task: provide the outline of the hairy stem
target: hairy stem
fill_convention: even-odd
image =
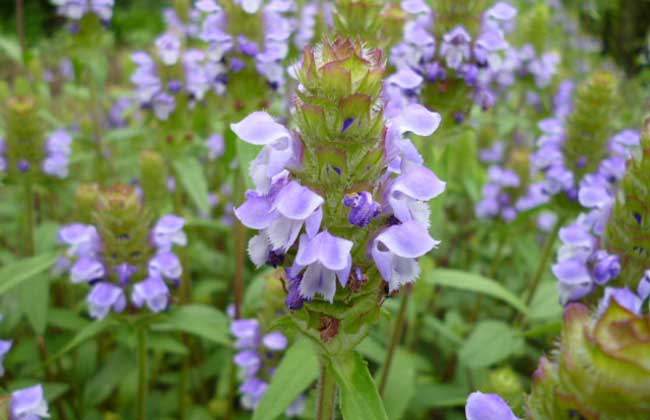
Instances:
[[[336,396],[337,388],[335,378],[328,361],[322,359],[321,364],[321,371],[319,383],[319,390],[318,399],[316,420],[333,420],[336,412]]]

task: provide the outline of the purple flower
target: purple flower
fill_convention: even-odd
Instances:
[[[423,226],[428,229],[429,223],[430,209],[426,202],[440,195],[445,189],[446,183],[442,181],[429,169],[423,166],[416,165],[409,168],[402,174],[393,181],[389,188],[387,196],[387,200],[396,218],[402,222],[406,222],[412,220],[416,220]]]
[[[485,394],[477,391],[473,393],[468,397],[465,410],[467,420],[521,420],[515,416],[512,410],[501,396],[494,394]]]
[[[566,305],[567,303],[576,301],[593,292],[594,284],[591,275],[585,261],[577,257],[573,257],[562,261],[552,266],[552,270],[558,281],[558,289],[561,304]]]
[[[223,136],[217,133],[212,135],[207,139],[206,144],[208,148],[208,157],[210,160],[214,160],[222,156],[225,150],[225,145]]]
[[[599,250],[592,258],[594,262],[593,274],[595,283],[599,285],[604,285],[619,275],[621,271],[621,266],[620,257],[616,255],[610,254],[603,250]]]
[[[42,168],[43,172],[49,175],[55,176],[59,178],[63,178],[67,177],[68,173],[69,158],[65,155],[61,154],[53,154],[44,159],[42,163]]]
[[[91,11],[98,15],[101,20],[106,21],[111,20],[114,4],[114,0],[90,0],[90,5]]]
[[[185,246],[187,243],[187,238],[183,230],[186,221],[183,218],[173,214],[168,214],[160,218],[154,227],[153,232],[153,244],[161,250],[170,250],[174,244],[181,246]]]
[[[118,276],[119,285],[123,287],[129,285],[133,276],[138,270],[138,268],[130,264],[126,263],[123,263],[116,266],[114,270],[116,275]]]
[[[529,71],[534,75],[536,84],[539,88],[543,88],[549,85],[557,72],[557,69],[560,62],[560,57],[558,53],[554,52],[546,52],[539,58],[534,59],[529,66]]]
[[[632,158],[632,152],[639,147],[641,139],[641,134],[638,130],[630,129],[625,129],[616,134],[610,139],[609,146],[610,152],[615,155],[621,156],[627,159]]]
[[[265,347],[270,350],[275,351],[280,351],[285,350],[288,344],[288,341],[285,335],[280,332],[271,332],[263,337],[262,341]]]
[[[237,366],[244,370],[246,376],[250,377],[256,374],[259,370],[262,364],[261,358],[259,354],[256,350],[245,350],[235,354],[234,361]]]
[[[604,294],[599,303],[597,311],[597,317],[600,318],[607,310],[613,299],[622,307],[638,315],[641,315],[641,311],[643,300],[628,288],[620,288],[606,287]]]
[[[91,317],[100,320],[105,318],[112,308],[115,312],[122,312],[126,306],[126,299],[124,295],[123,289],[110,283],[104,282],[98,282],[93,288],[87,297]]]
[[[170,295],[168,287],[160,277],[156,276],[152,276],[134,285],[131,297],[133,304],[138,308],[142,307],[145,303],[150,310],[157,313],[164,311],[169,306]]]
[[[159,56],[162,62],[167,65],[171,66],[177,63],[180,57],[181,51],[181,40],[175,35],[171,33],[167,33],[157,38],[155,42],[155,45],[158,51]]]
[[[267,195],[262,195],[254,191],[248,191],[246,195],[247,199],[239,208],[235,209],[235,215],[247,227],[264,231],[273,250],[285,252],[291,247],[297,238],[304,224],[306,224],[307,232],[313,236],[319,229],[322,217],[322,210],[323,198],[306,187],[302,186],[296,181],[291,181],[280,187],[279,191],[273,191]],[[261,247],[263,244],[259,239],[254,244],[249,244],[249,254],[262,257]],[[261,260],[257,258],[256,264],[260,265]]]
[[[379,215],[381,211],[381,207],[380,204],[374,201],[371,194],[366,191],[361,191],[363,192],[346,195],[343,202],[345,206],[351,208],[349,215],[349,222],[354,225],[361,227],[365,227],[369,225],[371,221]]]
[[[502,161],[504,157],[505,149],[505,143],[502,141],[496,141],[488,148],[480,150],[479,156],[480,160],[484,163],[498,163]]]
[[[420,267],[416,259],[424,255],[440,243],[432,238],[426,228],[416,221],[412,220],[399,225],[393,225],[379,234],[372,243],[371,254],[381,275],[388,284],[391,292],[397,290],[403,285],[415,281],[420,274]]]
[[[304,299],[300,293],[300,284],[302,280],[302,275],[300,274],[296,276],[291,276],[287,275],[288,279],[288,285],[287,287],[288,291],[287,296],[285,300],[286,307],[290,310],[298,310],[302,308],[304,304]]]
[[[237,338],[235,345],[236,349],[255,348],[259,345],[261,333],[261,328],[259,322],[255,319],[238,319],[232,321],[231,328],[231,332]]]
[[[44,397],[44,392],[41,384],[18,390],[13,392],[11,396],[10,408],[11,418],[13,420],[36,420],[49,417],[47,402]]]
[[[268,389],[268,383],[258,378],[253,377],[249,379],[243,383],[239,390],[242,394],[241,402],[243,407],[250,410],[254,409],[259,403]]]
[[[470,44],[471,38],[468,32],[462,26],[458,26],[444,35],[442,44],[440,48],[440,55],[445,58],[448,67],[455,70],[458,70],[463,62],[469,59],[470,55]]]
[[[10,340],[0,340],[0,377],[4,376],[5,370],[3,364],[4,363],[4,359],[6,355],[10,350],[13,344],[14,343]]]
[[[103,278],[105,274],[105,268],[101,262],[91,257],[82,256],[72,267],[70,273],[70,278],[73,283],[78,284],[76,283],[88,282]]]
[[[298,252],[295,259],[294,266],[290,268],[290,275],[294,276],[305,270],[299,286],[300,295],[310,301],[316,294],[320,294],[326,301],[333,302],[336,291],[336,278],[343,287],[346,287],[350,273],[352,260],[350,252],[353,245],[351,241],[331,235],[328,231],[323,231],[312,237],[305,234],[301,235]]]
[[[100,243],[100,239],[95,227],[91,225],[86,225],[78,223],[68,225],[64,226],[59,230],[58,237],[61,242],[70,246],[67,254],[81,257],[82,256],[94,256],[98,251]]]
[[[162,277],[169,280],[179,280],[182,273],[182,268],[180,260],[174,253],[167,251],[161,251],[151,259],[148,266],[149,274],[154,277]]]
[[[299,167],[302,151],[301,145],[291,135],[288,129],[273,120],[271,116],[265,112],[253,112],[237,124],[231,124],[231,128],[239,138],[248,143],[256,145],[264,145],[264,149],[251,164],[250,173],[259,192],[267,192],[270,187],[272,178],[286,168]]]
[[[174,97],[165,92],[158,92],[152,99],[152,104],[154,113],[158,119],[163,120],[167,120],[170,114],[172,113],[176,106],[176,101]]]
[[[646,270],[639,283],[638,290],[637,290],[639,297],[643,300],[647,299],[650,295],[650,270]]]

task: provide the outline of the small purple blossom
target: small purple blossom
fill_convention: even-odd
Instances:
[[[345,196],[343,203],[345,206],[350,208],[349,219],[350,223],[359,227],[365,227],[369,225],[371,221],[379,215],[381,211],[381,207],[380,204],[374,201],[371,194],[365,190],[359,193],[349,194]]]
[[[473,393],[468,397],[465,409],[465,413],[467,420],[521,420],[515,416],[512,410],[504,399],[500,396],[496,394],[485,394],[477,391]]]
[[[98,320],[104,319],[107,316],[111,309],[116,312],[122,312],[126,307],[126,299],[122,288],[107,282],[99,282],[94,285],[90,293],[87,297],[90,315],[94,318]]]
[[[27,388],[25,388],[15,391],[11,395],[10,408],[11,420],[37,420],[40,418],[49,418],[48,407],[47,401],[45,400],[43,388],[40,384]]]
[[[441,243],[431,238],[426,228],[413,219],[402,224],[391,226],[378,235],[372,243],[371,254],[381,275],[388,284],[391,292],[397,290],[403,285],[415,281],[420,274],[420,267],[416,259],[424,255]]]

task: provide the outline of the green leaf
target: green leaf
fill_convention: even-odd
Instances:
[[[7,57],[8,57],[19,63],[22,61],[21,54],[20,46],[17,39],[13,37],[5,36],[4,35],[0,37],[0,52]]]
[[[230,322],[227,316],[215,308],[205,305],[195,304],[174,308],[162,322],[153,325],[153,330],[168,331],[178,331],[199,336],[213,342],[220,344],[230,345],[231,341],[229,327]]]
[[[84,342],[98,335],[108,329],[113,327],[119,323],[111,318],[106,318],[102,320],[89,323],[82,329],[66,344],[47,361],[50,362],[59,358]]]
[[[332,366],[340,391],[340,404],[341,410],[344,420],[387,420],[388,418],[374,381],[368,370],[367,364],[359,353],[355,352],[350,352],[344,354],[338,355],[331,360]]]
[[[440,408],[464,406],[469,392],[465,387],[453,384],[443,384],[434,383],[430,384],[418,384],[415,396],[412,401],[411,408],[418,411],[429,410],[433,408]]]
[[[524,340],[521,334],[502,321],[490,320],[487,320],[478,322],[474,329],[462,346],[458,354],[460,361],[469,367],[474,368],[485,368],[503,361],[514,354],[520,353],[524,348]]]
[[[415,383],[416,375],[415,359],[404,349],[398,348],[394,355],[386,385],[383,400],[389,419],[394,420],[402,419],[408,407],[411,400],[414,396],[416,391],[416,387]],[[377,377],[380,377],[382,370],[377,373]]]
[[[191,199],[199,210],[203,213],[209,213],[210,209],[208,185],[203,169],[198,160],[192,157],[181,157],[173,162],[174,171],[176,176]]]
[[[43,335],[46,329],[49,304],[49,294],[50,288],[49,279],[43,275],[37,275],[22,283],[19,289],[19,296],[23,312],[37,335]]]
[[[288,349],[274,374],[269,387],[253,416],[253,420],[273,420],[282,414],[319,376],[319,363],[318,358],[310,342],[305,339],[297,342]]]
[[[48,253],[33,257],[19,260],[0,268],[0,295],[4,294],[19,285],[41,273],[51,267],[58,258],[59,253]]]
[[[431,284],[431,285],[449,287],[480,293],[499,299],[509,304],[519,311],[525,314],[528,312],[528,308],[522,300],[507,289],[495,281],[477,274],[459,270],[447,269],[435,269],[423,275],[424,280]]]
[[[555,281],[545,281],[540,284],[530,305],[529,319],[536,320],[561,319],[563,308],[559,301],[559,297],[557,289],[557,285]]]

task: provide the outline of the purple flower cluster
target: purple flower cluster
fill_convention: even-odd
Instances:
[[[72,20],[78,21],[82,19],[85,14],[90,13],[94,13],[103,21],[109,21],[112,17],[115,0],[50,0],[57,8],[58,14]]]
[[[44,146],[45,152],[45,157],[41,164],[41,168],[43,173],[63,179],[68,176],[68,169],[70,157],[72,150],[72,136],[69,131],[63,129],[59,129],[50,134],[47,138]],[[6,150],[6,142],[0,136],[0,171],[6,171],[8,166],[8,162],[5,156]],[[31,163],[26,160],[22,160],[17,163],[17,167],[21,172],[25,172],[31,169]]]
[[[558,287],[561,303],[565,304],[579,300],[592,293],[597,286],[603,286],[617,277],[621,271],[621,261],[618,256],[610,254],[605,250],[601,248],[602,236],[594,231],[597,221],[592,217],[593,213],[582,215],[572,224],[559,230],[559,237],[562,243],[558,251],[558,262],[551,268],[558,281]]]
[[[161,312],[170,305],[170,291],[165,281],[170,281],[178,285],[182,272],[181,260],[172,252],[173,245],[186,246],[187,239],[183,229],[185,221],[180,217],[170,214],[160,218],[152,230],[150,237],[151,246],[155,249],[155,255],[149,260],[145,275],[142,269],[127,262],[123,262],[110,267],[104,262],[102,240],[95,226],[76,223],[62,227],[59,233],[59,241],[70,246],[66,256],[75,261],[70,269],[70,278],[73,283],[88,283],[93,286],[87,298],[90,315],[96,319],[103,319],[112,311],[121,312],[127,307],[126,289],[131,286],[131,302],[139,308],[145,305],[153,312]],[[135,282],[136,277],[146,277],[142,281]]]
[[[288,55],[290,38],[295,25],[286,15],[296,9],[292,0],[273,0],[264,5],[262,1],[239,1],[235,7],[242,7],[246,14],[254,15],[261,14],[263,25],[263,42],[259,44],[243,35],[229,33],[229,17],[225,9],[214,0],[199,0],[190,14],[191,22],[186,24],[171,10],[166,13],[167,31],[155,40],[155,55],[140,50],[131,56],[138,67],[130,79],[136,87],[136,96],[141,106],[152,108],[156,118],[165,121],[176,108],[179,94],[190,98],[190,106],[203,100],[210,91],[219,96],[225,94],[231,74],[241,72],[247,66],[252,65],[260,75],[264,77],[273,88],[281,88],[285,83],[285,69],[282,62]],[[197,47],[187,47],[188,43]]]
[[[517,14],[517,9],[501,1],[484,13],[479,34],[472,36],[465,27],[459,25],[442,35],[437,40],[434,31],[435,12],[423,0],[403,0],[402,9],[412,17],[404,26],[404,41],[391,50],[391,61],[398,70],[397,74],[392,78],[392,82],[400,88],[408,92],[416,92],[423,87],[423,83],[444,83],[450,79],[459,80],[473,90],[473,100],[484,109],[492,107],[496,100],[496,93],[493,86],[504,67],[505,52],[510,48],[505,35]]]
[[[68,131],[61,129],[51,134],[46,140],[45,148],[47,155],[42,164],[42,169],[44,173],[61,178],[67,177],[68,171],[69,160],[71,153],[72,137]]]
[[[48,407],[46,399],[45,401],[43,387],[40,385],[36,385],[31,387],[18,390],[12,393],[10,403],[10,420],[37,420],[43,418],[49,418]]]
[[[518,212],[514,205],[511,191],[518,188],[521,184],[520,177],[514,171],[495,165],[489,167],[488,176],[488,182],[483,189],[483,198],[476,206],[475,212],[479,218],[500,218],[507,222],[514,220],[517,216]]]
[[[548,201],[557,194],[564,193],[572,200],[577,201],[584,207],[597,211],[606,218],[613,202],[617,184],[625,176],[626,164],[640,144],[640,133],[636,130],[626,129],[613,136],[609,141],[609,155],[600,161],[595,172],[586,174],[580,179],[576,179],[576,175],[572,169],[583,168],[589,163],[587,156],[581,156],[574,162],[567,161],[565,150],[567,146],[566,131],[566,117],[571,111],[570,99],[573,83],[566,82],[561,85],[555,100],[555,115],[540,122],[539,127],[542,133],[537,142],[538,150],[531,155],[532,177],[541,177],[540,181],[533,183],[529,188],[527,197],[521,205],[522,209],[531,208]]]
[[[299,246],[293,263],[287,270],[289,285],[287,304],[290,309],[300,309],[304,300],[312,300],[317,294],[332,303],[337,289],[337,280],[341,287],[346,287],[353,272],[352,248],[356,245],[350,240],[334,235],[323,225],[325,198],[299,182],[289,171],[302,169],[303,146],[299,136],[275,121],[266,112],[255,112],[230,128],[244,141],[264,147],[249,169],[257,189],[246,192],[246,201],[234,211],[245,226],[261,231],[249,241],[249,255],[257,266],[268,264],[275,266],[284,261],[284,257],[297,242]],[[419,274],[419,266],[416,259],[433,249],[438,243],[428,235],[429,209],[427,202],[443,192],[446,186],[432,171],[422,165],[422,159],[413,145],[403,134],[410,132],[430,136],[437,128],[441,117],[416,104],[411,104],[388,123],[384,146],[386,171],[379,185],[374,186],[371,190],[346,195],[341,204],[349,209],[348,223],[359,228],[366,228],[380,215],[391,222],[379,228],[366,251],[389,286],[390,291],[398,290],[401,285],[415,281]]]
[[[235,347],[238,351],[234,358],[235,364],[239,367],[242,378],[242,384],[239,389],[241,396],[241,403],[243,407],[249,410],[255,409],[268,389],[270,379],[283,351],[287,349],[288,339],[280,332],[276,331],[263,334],[260,322],[256,319],[238,319],[232,321],[231,332],[236,338]],[[285,411],[286,417],[293,417],[301,415],[305,407],[305,397],[300,395]]]
[[[196,3],[196,7],[202,14],[201,27],[198,35],[199,39],[208,44],[207,54],[213,62],[228,62],[228,67],[223,69],[225,78],[227,70],[236,73],[242,71],[247,65],[253,65],[257,72],[267,80],[272,87],[281,88],[285,83],[285,68],[282,62],[288,55],[290,38],[296,26],[296,21],[287,15],[296,11],[296,3],[292,0],[243,0],[234,2],[248,15],[256,15],[261,14],[263,36],[259,42],[240,34],[229,32],[229,20],[233,18],[214,0],[201,0]],[[303,37],[309,37],[309,27],[313,29],[314,23],[310,23],[314,18],[308,10],[304,16],[305,24]]]

